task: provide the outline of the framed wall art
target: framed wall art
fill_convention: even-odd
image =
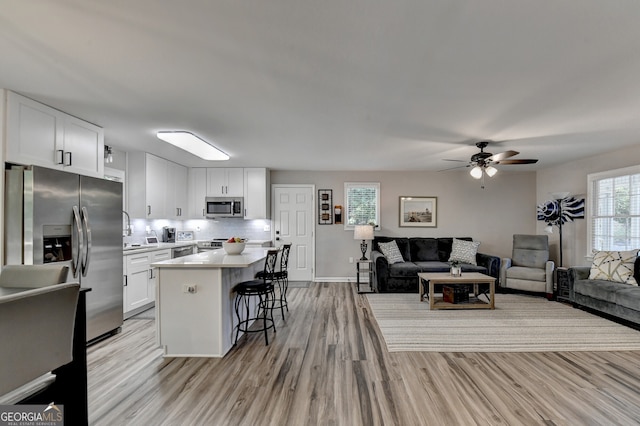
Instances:
[[[401,196],[399,202],[399,227],[437,227],[437,197],[419,197]]]
[[[318,224],[333,224],[333,214],[332,193],[332,189],[318,189]]]

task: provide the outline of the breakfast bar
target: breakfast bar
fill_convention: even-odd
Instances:
[[[222,249],[210,251],[159,262],[152,264],[157,270],[156,305],[156,322],[158,341],[164,352],[164,357],[222,357],[232,348],[234,328],[237,323],[233,308],[234,297],[233,288],[239,282],[253,279],[255,273],[263,269],[267,250],[260,248],[245,248],[240,255],[229,255]]]

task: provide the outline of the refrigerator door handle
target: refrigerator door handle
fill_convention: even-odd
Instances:
[[[80,265],[80,261],[81,255],[84,250],[84,238],[78,206],[73,206],[73,225],[75,226],[75,230],[77,234],[77,238],[74,240],[72,237],[72,261],[71,263],[73,275],[74,278],[78,277],[78,270]]]
[[[92,243],[91,228],[89,222],[88,212],[86,207],[82,207],[82,217],[85,239],[86,243],[84,249],[82,265],[82,276],[86,276],[88,271],[89,266]]]

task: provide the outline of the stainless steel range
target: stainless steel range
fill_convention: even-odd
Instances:
[[[222,243],[227,240],[223,238],[219,239],[217,239],[197,241],[197,249],[198,253],[199,253],[212,250],[221,249],[222,247]]]

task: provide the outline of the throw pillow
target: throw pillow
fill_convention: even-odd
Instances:
[[[462,263],[477,265],[476,256],[477,252],[480,242],[466,241],[453,238],[452,250],[448,261],[456,260]]]
[[[389,264],[404,262],[404,260],[401,254],[397,245],[396,241],[392,241],[387,243],[379,243],[378,245],[381,251],[386,258]]]
[[[590,271],[589,279],[597,279],[618,282],[637,286],[638,284],[633,275],[634,271],[634,264],[639,250],[632,250],[630,251],[600,251],[595,253]]]

